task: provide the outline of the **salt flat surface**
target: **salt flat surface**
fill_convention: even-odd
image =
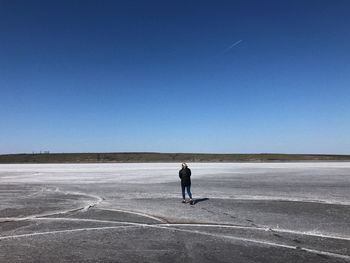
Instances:
[[[178,174],[181,164],[175,163],[60,164],[16,164],[0,165],[0,262],[213,262],[217,261],[226,262],[350,262],[350,162],[316,162],[312,163],[189,163],[192,173],[192,192],[197,201],[195,205],[182,204]],[[30,249],[18,249],[30,243]],[[115,233],[108,238],[105,233]]]

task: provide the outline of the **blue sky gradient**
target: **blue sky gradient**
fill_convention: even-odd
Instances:
[[[0,5],[0,153],[17,153],[48,150],[52,152],[107,152],[130,151],[246,153],[276,152],[281,153],[327,153],[350,154],[350,11],[350,1],[111,1],[3,1]]]

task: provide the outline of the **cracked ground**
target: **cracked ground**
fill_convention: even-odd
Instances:
[[[350,163],[241,163],[232,164],[198,163],[188,164],[192,170],[192,190],[195,200],[195,205],[182,204],[181,192],[178,176],[179,164],[164,163],[150,164],[36,164],[0,165],[0,262],[204,262],[350,262]]]

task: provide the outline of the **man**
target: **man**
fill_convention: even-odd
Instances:
[[[182,203],[186,203],[185,194],[185,187],[188,195],[190,199],[190,204],[193,205],[194,203],[191,192],[190,187],[191,189],[191,171],[188,167],[186,163],[184,163],[182,164],[182,168],[179,172],[179,177],[181,180],[182,195],[183,199]]]

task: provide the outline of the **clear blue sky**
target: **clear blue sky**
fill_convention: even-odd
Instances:
[[[52,152],[103,152],[132,151],[254,153],[267,152],[294,153],[350,153],[350,1],[259,1],[32,1],[0,0],[0,153],[17,153],[48,150]]]

